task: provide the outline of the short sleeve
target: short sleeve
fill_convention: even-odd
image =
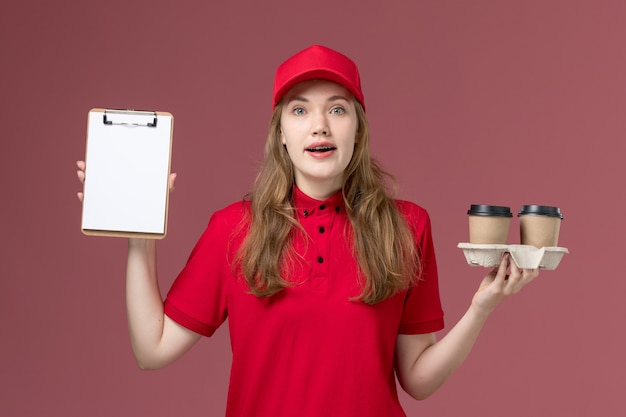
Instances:
[[[398,332],[402,334],[421,334],[439,331],[444,328],[444,314],[441,304],[438,281],[438,273],[429,215],[426,210],[416,204],[404,201],[398,201],[399,207],[414,235],[420,258],[421,268],[421,276],[408,291],[406,296],[401,320]]]
[[[236,203],[212,215],[207,227],[193,249],[185,266],[176,279],[168,293],[164,305],[164,311],[166,315],[179,324],[195,332],[205,336],[211,336],[220,325],[224,322],[228,315],[228,297],[229,291],[235,279],[231,265],[235,251],[241,240],[237,235],[236,231],[241,229],[242,220],[245,214],[243,203]]]

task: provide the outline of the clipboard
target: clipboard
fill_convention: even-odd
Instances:
[[[161,239],[166,236],[169,195],[169,179],[171,164],[173,117],[171,113],[151,111],[119,110],[93,108],[89,111],[88,120],[85,176],[81,231],[86,235],[128,237],[139,237]]]

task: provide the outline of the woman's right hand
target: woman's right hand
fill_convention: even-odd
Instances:
[[[77,168],[77,176],[80,182],[80,183],[84,185],[86,164],[83,160],[76,162]],[[175,173],[171,173],[169,179],[169,191],[173,191],[175,187],[175,182],[177,174]],[[84,195],[82,191],[76,193],[78,198],[82,203]]]
[[[153,369],[160,368],[172,362],[187,351],[200,339],[200,335],[183,327],[163,314],[163,303],[158,285],[156,261],[156,247],[154,239],[130,238],[127,262],[127,311],[132,349],[138,364],[143,369]],[[86,162],[82,161],[77,161],[77,176],[80,182],[84,185]],[[174,189],[176,174],[172,173],[169,178],[169,187],[170,191]],[[83,201],[84,192],[77,192],[78,200]]]
[[[77,176],[80,182],[84,185],[85,175],[85,169],[86,165],[84,161],[77,161],[76,166],[77,164]],[[82,202],[84,194],[82,191],[77,193],[77,195],[78,199]]]

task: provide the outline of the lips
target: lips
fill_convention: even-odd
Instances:
[[[326,143],[316,143],[312,144],[306,148],[304,149],[308,152],[317,153],[323,153],[333,151],[337,149],[333,144],[325,142]]]

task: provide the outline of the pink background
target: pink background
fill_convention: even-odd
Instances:
[[[220,416],[224,411],[230,356],[226,328],[200,343],[184,358],[164,371],[142,372],[134,364],[127,333],[124,302],[125,240],[82,236],[74,161],[84,158],[87,113],[91,107],[153,109],[175,114],[173,169],[180,177],[171,199],[168,237],[159,244],[160,283],[165,294],[213,211],[242,197],[248,190],[259,162],[269,120],[273,73],[280,60],[313,43],[324,43],[353,57],[360,65],[373,135],[373,153],[398,178],[400,196],[422,204],[431,213],[441,274],[441,290],[448,328],[461,317],[486,269],[469,267],[456,243],[467,241],[467,207],[473,203],[509,205],[515,212],[523,204],[557,205],[564,213],[560,244],[570,250],[556,271],[543,271],[537,281],[495,311],[466,364],[431,398],[420,403],[402,396],[408,416],[618,416],[626,413],[623,401],[625,285],[623,266],[626,97],[626,2],[620,1],[332,1],[302,2],[272,1],[57,1],[4,2],[0,16],[1,213],[3,249],[0,253],[0,414],[8,416]],[[514,217],[509,242],[517,243],[518,222]]]

